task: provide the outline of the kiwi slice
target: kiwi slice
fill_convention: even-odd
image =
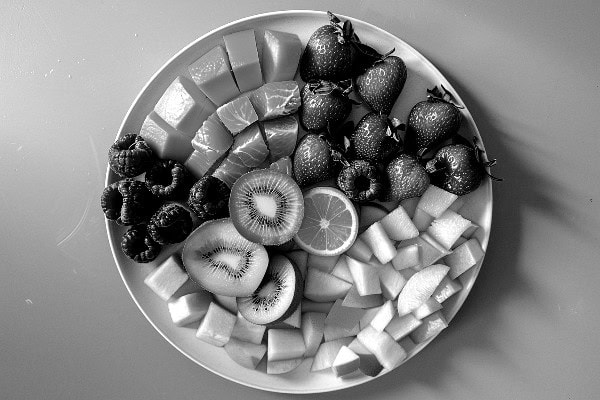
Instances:
[[[263,246],[245,239],[235,228],[230,218],[224,218],[206,222],[192,232],[188,237],[183,248],[182,259],[185,268],[190,278],[207,290],[215,294],[234,297],[251,295],[257,289],[263,278],[269,262],[268,254]]]
[[[238,309],[244,318],[253,323],[263,325],[271,325],[282,321],[289,317],[297,308],[302,298],[303,290],[303,281],[301,273],[297,266],[286,257],[279,254],[272,256],[269,262],[267,270],[261,283],[251,296],[237,298]]]
[[[278,245],[286,242],[293,238],[298,231],[300,227],[304,213],[304,202],[301,190],[294,180],[289,175],[269,169],[262,169],[249,172],[240,177],[232,187],[229,202],[230,215],[234,225],[240,233],[250,241],[266,245]]]

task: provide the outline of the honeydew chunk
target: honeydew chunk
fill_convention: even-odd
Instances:
[[[334,303],[333,301],[327,302],[318,302],[310,300],[304,297],[301,302],[302,311],[303,313],[314,312],[318,312],[327,314],[332,307]]]
[[[425,211],[419,208],[417,208],[414,213],[412,220],[413,223],[419,232],[425,232],[435,218],[429,214]]]
[[[266,159],[269,154],[269,151],[263,137],[257,122],[247,128],[242,132],[235,136],[235,138],[231,153],[238,156],[245,166],[250,167],[257,167]]]
[[[165,159],[172,159],[183,163],[194,150],[190,142],[190,138],[182,132],[178,131],[167,123],[153,111],[145,118],[140,131],[140,135],[146,142],[158,158]]]
[[[308,268],[307,276],[305,281],[304,294],[305,297],[311,300],[319,302],[327,302],[334,301],[345,296],[352,285],[349,283],[332,275],[319,270],[315,268]]]
[[[434,218],[439,218],[450,206],[458,197],[458,196],[434,185],[429,185],[421,197],[417,205],[417,208],[422,210]]]
[[[260,344],[262,341],[266,327],[262,325],[255,324],[247,320],[238,312],[237,315],[235,324],[230,337],[238,339],[242,341],[256,344]]]
[[[220,120],[216,112],[214,112],[206,119],[195,135],[191,142],[194,149],[201,152],[212,151],[216,152],[220,156],[225,154],[231,147],[234,141],[232,134],[227,130]]]
[[[431,297],[415,310],[411,313],[420,320],[425,318],[435,312],[442,309],[442,305],[433,297]]]
[[[231,67],[225,50],[221,45],[217,45],[191,64],[188,68],[193,81],[212,102],[219,106],[227,102],[235,97],[240,93],[231,72]]]
[[[378,271],[376,266],[359,261],[347,256],[346,261],[353,279],[354,284],[360,296],[364,296],[382,293],[380,283]]]
[[[381,224],[389,238],[396,241],[399,241],[413,238],[419,235],[419,231],[405,210],[402,206],[399,206],[380,220]]]
[[[330,368],[333,364],[333,362],[339,351],[343,346],[348,346],[352,342],[353,338],[349,337],[345,337],[321,343],[314,357],[311,369],[312,372],[319,371]]]
[[[334,325],[325,325],[324,332],[324,341],[330,341],[345,337],[351,337],[355,336],[360,330],[358,322],[354,327],[350,328],[345,328]]]
[[[298,135],[298,131],[299,127],[298,122],[295,116],[287,116],[263,122],[263,128],[269,149],[271,153],[271,159],[275,160],[292,155],[296,146]]]
[[[359,308],[345,307],[341,298],[335,301],[333,306],[327,315],[325,322],[326,325],[336,326],[344,329],[351,330],[358,325],[360,320],[364,314],[364,310]]]
[[[353,281],[351,274],[346,261],[346,257],[342,256],[337,258],[338,259],[331,273],[332,275],[344,280],[350,283],[354,282]]]
[[[378,270],[380,280],[380,284],[383,296],[388,299],[391,300],[395,300],[406,283],[406,281],[402,275],[393,267],[391,263],[389,263],[381,266]]]
[[[196,333],[196,337],[203,341],[216,346],[222,347],[229,341],[236,321],[236,316],[215,303],[213,301],[209,306],[208,310],[201,323]]]
[[[220,295],[218,294],[213,294],[214,299],[218,304],[234,314],[238,313],[237,301],[236,297]]]
[[[272,329],[268,329],[267,356],[269,360],[274,361],[298,358],[302,357],[306,350],[306,348],[301,330],[297,329]]]
[[[332,365],[332,369],[336,377],[340,377],[348,375],[358,370],[360,365],[360,359],[358,355],[346,346],[342,346],[334,360]]]
[[[359,237],[357,237],[354,242],[352,246],[347,250],[345,254],[350,257],[357,260],[364,262],[369,262],[373,255],[373,252],[367,244]]]
[[[302,50],[302,45],[298,36],[292,33],[269,30],[265,30],[264,35],[264,46],[262,54],[262,69],[265,82],[275,82],[293,79],[297,70]]]
[[[357,338],[363,346],[373,353],[381,365],[385,368],[389,370],[393,369],[406,359],[407,355],[406,351],[385,331],[380,332],[370,325],[358,333]]]
[[[381,307],[381,305],[372,308],[366,309],[364,314],[360,321],[359,322],[359,326],[360,330],[362,330],[369,325],[372,320],[379,311]]]
[[[427,233],[441,245],[446,249],[450,250],[458,238],[472,225],[471,221],[467,220],[457,213],[447,209],[440,217],[435,219],[427,229]]]
[[[237,179],[250,170],[250,168],[243,164],[240,158],[235,154],[229,153],[220,165],[215,170],[212,175],[227,184],[227,186],[231,188]]]
[[[442,303],[453,295],[459,292],[463,287],[459,280],[455,279],[451,279],[447,276],[443,278],[443,279],[436,289],[432,295],[432,297],[436,299],[439,303]]]
[[[422,324],[417,328],[410,334],[410,338],[417,344],[421,343],[432,338],[448,326],[448,324],[444,316],[441,311],[437,311],[422,320]]]
[[[184,166],[198,179],[199,179],[208,173],[215,168],[219,161],[223,158],[221,154],[213,150],[207,149],[206,151],[202,151],[194,150],[184,162]]]
[[[224,36],[224,40],[231,67],[240,92],[244,92],[252,90],[262,85],[263,81],[261,69],[254,30],[250,29],[229,34]]]
[[[255,369],[267,351],[267,346],[263,344],[246,342],[232,337],[224,346],[224,349],[233,361],[246,368]]]
[[[449,278],[455,279],[469,269],[478,263],[483,258],[484,253],[477,239],[472,238],[454,249],[451,254],[447,255],[444,259],[444,262],[450,267]]]
[[[446,249],[438,243],[426,233],[422,233],[418,238],[418,243],[420,247],[421,253],[421,262],[420,267],[423,268],[433,264],[449,254],[450,254],[450,251]]]
[[[387,326],[396,314],[396,308],[394,302],[391,300],[387,300],[379,309],[370,322],[370,325],[378,331],[383,331]]]
[[[292,80],[268,83],[255,90],[250,94],[249,98],[257,114],[260,121],[264,121],[293,114],[298,110],[301,104],[300,93],[297,82]]]
[[[418,267],[420,268],[409,268],[397,271],[408,281],[417,271],[418,271],[422,269],[422,268]]]
[[[355,338],[347,347],[359,356],[360,361],[359,368],[361,372],[368,376],[375,377],[383,370],[383,366],[379,362],[373,353],[368,350],[359,340]]]
[[[391,261],[396,256],[396,249],[393,242],[387,235],[383,227],[380,222],[375,222],[362,233],[361,237],[370,248],[377,259],[380,263],[385,264]]]
[[[412,219],[413,219],[415,211],[417,207],[418,202],[419,204],[420,197],[413,197],[411,198],[405,199],[401,201],[400,201],[399,205],[403,207],[407,213],[408,216]]]
[[[311,357],[315,355],[323,337],[324,333],[326,314],[321,312],[304,312],[301,317],[301,329],[306,348],[304,355],[304,357]]]
[[[258,117],[247,95],[243,95],[219,107],[216,111],[222,123],[234,136],[245,129],[252,124],[258,121]]]
[[[279,360],[275,361],[267,359],[267,374],[283,374],[288,373],[296,369],[302,362],[304,358],[295,358],[297,359]]]
[[[433,293],[442,280],[447,274],[450,268],[445,265],[440,264],[436,264],[425,268],[417,272],[409,278],[406,284],[400,293],[398,299],[398,312],[399,316],[405,315],[415,310],[425,302]]]
[[[172,299],[168,301],[168,307],[171,318],[174,324],[178,326],[184,326],[201,320],[204,315],[205,315],[212,300],[212,297],[210,293],[206,291],[200,291],[182,296],[176,299]]]
[[[417,266],[421,264],[420,246],[417,244],[412,244],[404,247],[399,246],[397,249],[397,255],[393,258],[391,262],[393,266],[396,270],[400,270]]]
[[[411,313],[410,313],[403,316],[395,315],[386,327],[385,330],[388,333],[394,338],[394,340],[398,341],[405,337],[413,331],[422,324],[422,321],[418,319]]]
[[[144,279],[144,283],[156,294],[165,301],[169,300],[175,293],[180,288],[185,284],[188,279],[188,274],[184,271],[180,257],[174,254],[165,260]]]
[[[293,250],[285,254],[299,269],[304,279],[306,277],[307,269],[307,265],[308,255],[309,255],[306,251],[302,250]]]
[[[333,269],[338,261],[340,257],[339,255],[333,256],[324,256],[312,254],[309,254],[308,258],[307,263],[310,268],[315,268],[327,273],[331,273]]]
[[[388,215],[389,212],[382,206],[376,203],[360,206],[359,225],[359,232],[361,233],[374,223],[381,220]]]
[[[409,335],[408,335],[399,340],[398,342],[405,350],[408,353],[412,352],[415,349],[416,345]]]
[[[383,297],[379,294],[374,294],[363,296],[360,295],[357,289],[356,285],[353,285],[348,292],[344,298],[342,304],[343,306],[348,307],[367,309],[374,307],[377,307],[383,304]]]
[[[301,304],[298,305],[298,306],[292,314],[282,322],[290,327],[299,328],[301,327]]]

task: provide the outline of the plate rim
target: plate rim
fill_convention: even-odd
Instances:
[[[215,374],[225,379],[247,387],[275,393],[298,394],[327,393],[351,388],[372,381],[398,369],[385,370],[374,378],[368,376],[352,381],[345,381],[343,387],[335,387],[320,389],[288,390],[262,386],[238,379],[233,376],[222,373],[194,358],[172,340],[163,332],[146,312],[134,294],[124,274],[117,255],[119,249],[115,247],[111,231],[112,222],[105,218],[105,227],[109,244],[115,265],[124,284],[131,298],[149,323],[167,342],[194,363]],[[291,10],[280,10],[251,15],[230,22],[215,28],[198,37],[183,47],[158,68],[145,83],[132,102],[124,116],[117,132],[116,139],[121,136],[128,121],[137,104],[157,77],[173,62],[184,53],[199,42],[222,30],[254,20],[283,16],[288,17],[294,16],[311,17],[327,17],[327,11],[304,9],[293,9]],[[489,228],[484,243],[481,243],[485,255],[476,266],[471,279],[461,290],[465,294],[461,300],[456,303],[456,311],[448,320],[448,324],[454,319],[468,297],[477,279],[486,255],[491,232],[493,207],[493,193],[489,178],[486,178],[487,196],[489,200],[488,212],[485,216],[486,224]],[[335,15],[344,20],[350,20],[366,26],[397,41],[405,43],[419,58],[427,67],[444,78],[449,84],[449,88],[459,103],[465,104],[458,93],[445,75],[441,73],[437,67],[417,49],[409,43],[393,34],[371,23],[358,18],[344,15],[336,12]],[[468,119],[471,123],[471,128],[480,139],[481,134],[469,109],[465,106],[462,112],[467,114]],[[432,341],[439,335],[439,333],[416,346],[420,348],[410,357],[402,363],[402,365],[422,351]],[[105,187],[111,183],[112,172],[107,162],[105,182]],[[481,148],[485,150],[484,140],[480,140]]]

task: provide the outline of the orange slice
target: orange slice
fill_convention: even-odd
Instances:
[[[340,190],[329,187],[316,187],[307,191],[304,195],[304,217],[300,228],[294,239],[299,246],[311,254],[331,256],[340,254],[347,250],[355,241],[358,230],[358,218],[356,210],[352,203]]]

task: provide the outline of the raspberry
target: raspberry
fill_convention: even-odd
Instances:
[[[154,209],[154,199],[143,182],[138,181],[131,179],[125,179],[107,186],[104,190],[101,197],[101,206],[107,219],[114,220],[121,225],[136,225],[145,221],[151,216]]]
[[[130,228],[122,237],[121,246],[123,253],[128,257],[138,263],[148,263],[155,259],[161,251],[162,246],[154,241],[148,234],[145,225],[137,225]]]
[[[213,176],[207,175],[202,178],[193,185],[189,193],[188,204],[195,214],[203,221],[229,216],[229,209],[228,205],[230,194],[230,188],[221,180]]]
[[[147,187],[154,196],[162,200],[173,200],[185,198],[188,195],[194,179],[184,165],[174,160],[159,160],[148,169],[145,175],[145,182]]]
[[[110,148],[108,154],[110,167],[114,172],[123,177],[132,178],[143,173],[149,168],[152,163],[154,156],[151,149],[141,136],[132,133],[128,133],[116,140]]]
[[[178,243],[186,239],[193,229],[193,221],[190,212],[182,206],[176,203],[168,203],[161,206],[154,214],[151,218],[147,228],[148,233],[153,240],[162,245]]]
[[[377,167],[366,160],[355,160],[344,166],[338,177],[337,184],[340,189],[352,200],[359,202],[364,202],[373,200],[378,198],[383,191],[383,185]]]

